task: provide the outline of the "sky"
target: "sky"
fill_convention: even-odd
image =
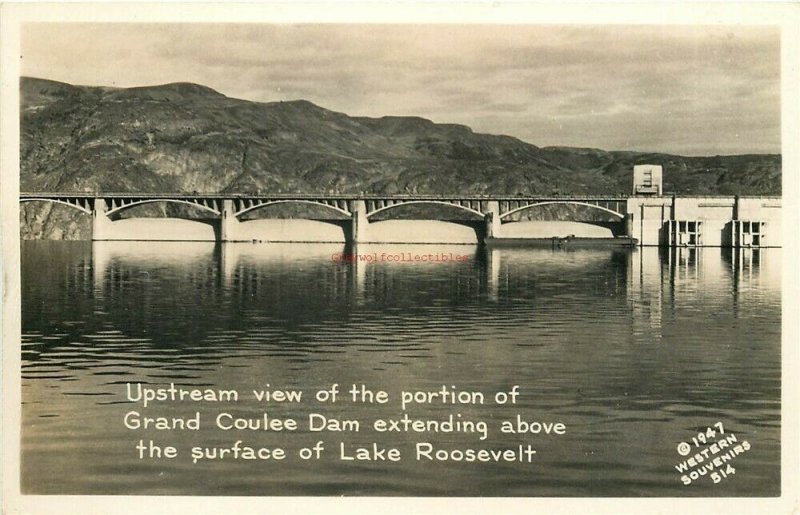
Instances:
[[[478,132],[510,135],[539,146],[565,146],[664,152],[683,155],[780,153],[780,29],[752,26],[469,25],[215,24],[29,23],[22,28],[22,74],[82,85],[129,87],[189,81],[208,86],[228,96],[261,102],[304,99],[331,110],[359,116],[407,115],[424,117],[439,123],[460,123]]]

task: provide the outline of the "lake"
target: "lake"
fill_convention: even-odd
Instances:
[[[781,249],[486,249],[474,246],[337,245],[31,241],[22,243],[22,493],[73,494],[444,496],[773,496],[780,495],[781,319]],[[189,420],[199,416],[199,428],[160,428]],[[238,400],[211,398],[221,390],[237,392]],[[147,406],[135,393],[154,392]],[[239,447],[252,449],[256,459],[245,458]],[[174,458],[165,457],[167,446],[175,448]],[[263,427],[235,429],[237,423]]]

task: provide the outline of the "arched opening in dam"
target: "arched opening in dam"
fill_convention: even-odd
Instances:
[[[210,209],[178,201],[157,199],[136,204],[130,207],[114,208],[110,206],[107,217],[106,235],[115,240],[151,240],[174,241],[216,241],[219,233],[219,215]]]
[[[286,200],[273,202],[244,211],[238,218],[239,222],[236,228],[236,239],[242,241],[269,242],[339,243],[346,243],[351,217],[337,209],[311,201]]]
[[[466,208],[442,202],[430,201],[414,201],[386,207],[376,211],[368,216],[369,224],[363,240],[368,243],[398,243],[421,244],[431,243],[448,244],[479,244],[485,231],[483,216]]]
[[[556,237],[599,238],[614,238],[625,234],[625,224],[623,215],[597,206],[575,202],[550,201],[513,210],[502,217],[501,237],[513,239],[543,239]]]

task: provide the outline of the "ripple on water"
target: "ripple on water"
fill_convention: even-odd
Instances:
[[[23,488],[34,493],[135,493],[255,495],[672,496],[777,495],[780,483],[781,375],[780,346],[780,251],[764,250],[758,265],[742,273],[714,248],[697,255],[698,262],[674,262],[650,248],[631,253],[610,250],[552,251],[548,249],[498,250],[467,263],[444,266],[351,266],[331,262],[329,249],[299,246],[288,252],[258,245],[221,249],[149,243],[145,254],[132,245],[98,247],[40,242],[23,246],[22,363],[23,411]],[[495,432],[487,443],[465,434],[363,433],[348,435],[310,433],[236,435],[252,445],[310,446],[322,438],[334,446],[340,440],[396,444],[409,459],[392,465],[321,460],[312,470],[303,462],[244,464],[226,460],[199,467],[184,459],[154,463],[135,459],[122,417],[134,406],[124,398],[127,382],[247,391],[267,385],[313,390],[332,385],[368,384],[397,396],[402,389],[436,389],[445,384],[490,395],[518,384],[522,393],[516,405],[416,406],[405,411],[412,417],[436,419],[451,413],[487,421]],[[724,484],[683,488],[674,470],[677,443],[718,420],[754,445],[740,460],[743,474]],[[422,439],[446,448],[503,447],[531,441],[537,448],[536,465],[427,463],[412,460],[414,443]],[[564,422],[568,433],[562,437],[499,434],[499,424],[518,415],[527,420]],[[240,403],[236,408],[246,415],[304,416],[295,406]],[[396,417],[402,412],[393,403],[344,410],[365,421]],[[229,444],[230,437],[206,429],[185,439],[193,445]],[[196,406],[170,403],[168,416],[189,416]],[[164,438],[153,430],[136,436]]]

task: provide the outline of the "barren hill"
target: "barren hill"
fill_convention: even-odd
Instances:
[[[630,192],[632,165],[639,163],[663,164],[665,171],[665,191],[681,194],[781,194],[781,159],[779,155],[757,155],[694,157],[562,147],[539,147],[509,136],[479,134],[464,125],[436,124],[420,117],[353,117],[323,108],[305,100],[260,103],[230,98],[202,85],[180,83],[124,89],[76,86],[40,79],[21,79],[21,191],[189,192],[378,193],[592,194]],[[23,236],[79,237],[83,231],[77,217],[68,230],[56,230],[53,217],[76,216],[46,205],[29,205],[23,210]]]

